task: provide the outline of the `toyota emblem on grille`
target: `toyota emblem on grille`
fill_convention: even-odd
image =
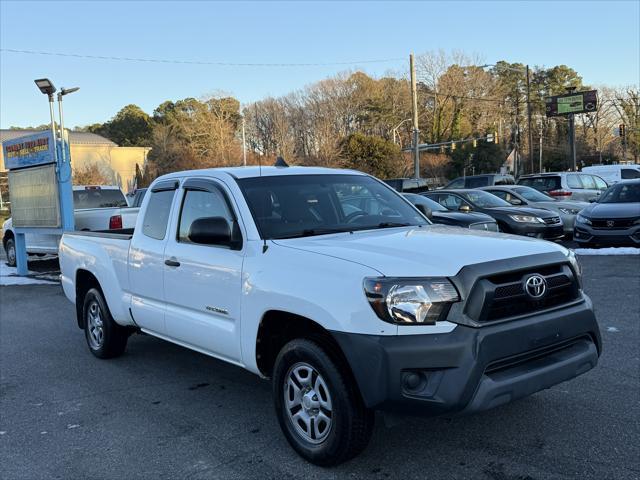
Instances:
[[[607,220],[606,223],[607,227],[613,227],[615,225],[615,221],[613,220]]]
[[[537,299],[541,298],[546,292],[546,280],[542,276],[538,275],[532,275],[526,279],[525,284],[525,290],[528,295],[532,298]]]

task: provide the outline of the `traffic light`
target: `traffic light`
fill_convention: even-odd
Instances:
[[[476,148],[477,146],[477,139],[473,139],[473,147]]]
[[[456,143],[452,143],[451,146],[451,151],[455,151],[456,147]]]
[[[620,124],[619,127],[619,136],[624,140],[626,136],[625,125],[626,124]]]
[[[494,132],[494,143],[497,144],[499,143],[498,132]]]

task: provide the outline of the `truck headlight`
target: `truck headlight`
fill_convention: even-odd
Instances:
[[[573,250],[569,250],[567,256],[569,261],[575,273],[580,288],[582,288],[582,270],[576,255]]]
[[[583,223],[589,225],[593,224],[592,223],[592,221],[588,218],[582,215],[583,214],[578,214],[576,217],[576,221],[579,223]]]
[[[522,223],[545,223],[543,222],[545,221],[540,218],[535,216],[525,215],[509,215],[510,218],[517,222]]]
[[[366,278],[363,283],[366,296],[371,306],[380,319],[395,324],[406,324],[433,325],[440,320],[444,320],[452,303],[459,301],[459,296],[455,287],[447,278],[434,278],[406,279],[382,277],[378,278]]]

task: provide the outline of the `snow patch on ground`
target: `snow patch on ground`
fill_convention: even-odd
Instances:
[[[640,255],[640,248],[630,247],[611,247],[607,248],[594,249],[584,248],[578,248],[574,249],[574,252],[579,255]]]
[[[0,262],[0,286],[17,285],[24,285],[43,284],[50,285],[55,282],[36,278],[34,277],[35,273],[30,271],[27,276],[17,276],[17,267],[9,267],[4,262]]]

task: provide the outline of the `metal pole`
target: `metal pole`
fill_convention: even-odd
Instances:
[[[247,161],[246,154],[247,154],[246,147],[245,126],[245,120],[243,115],[242,120],[242,133],[243,153],[243,165],[245,166],[247,165]]]
[[[532,146],[533,138],[531,124],[532,119],[531,114],[530,88],[530,69],[528,64],[526,67],[526,83],[527,95],[526,99],[527,103],[527,113],[528,131],[528,135],[529,159],[531,170],[532,174],[534,170],[533,149],[533,144]]]
[[[575,138],[575,126],[574,113],[568,115],[569,127],[569,133],[570,155],[570,159],[571,167],[572,171],[576,171],[576,161]]]
[[[57,165],[58,160],[57,155],[57,137],[55,129],[54,107],[54,103],[53,94],[48,95],[50,111],[50,116],[51,122],[50,127],[53,138],[52,139],[54,143],[54,150],[53,148],[54,156],[54,160]]]
[[[58,98],[59,112],[60,126],[59,124],[61,142],[62,146],[61,151],[61,157],[62,155],[61,162],[64,163],[65,161],[65,142],[64,129],[63,112],[62,99],[63,95],[59,92],[57,98]]]
[[[539,173],[542,173],[543,169],[542,168],[542,160],[543,156],[542,151],[543,139],[542,137],[543,133],[542,124],[540,128],[539,145]]]
[[[419,141],[418,113],[417,108],[417,91],[414,59],[414,55],[410,54],[410,74],[411,82],[412,104],[413,132],[413,145],[414,167],[414,178],[420,178],[420,164]]]
[[[519,139],[520,135],[519,116],[519,95],[517,95],[516,100],[516,109],[515,116],[516,114],[515,123],[515,132],[514,151],[515,149],[514,156],[514,177],[517,178],[519,172],[518,170],[520,166],[519,163]]]

